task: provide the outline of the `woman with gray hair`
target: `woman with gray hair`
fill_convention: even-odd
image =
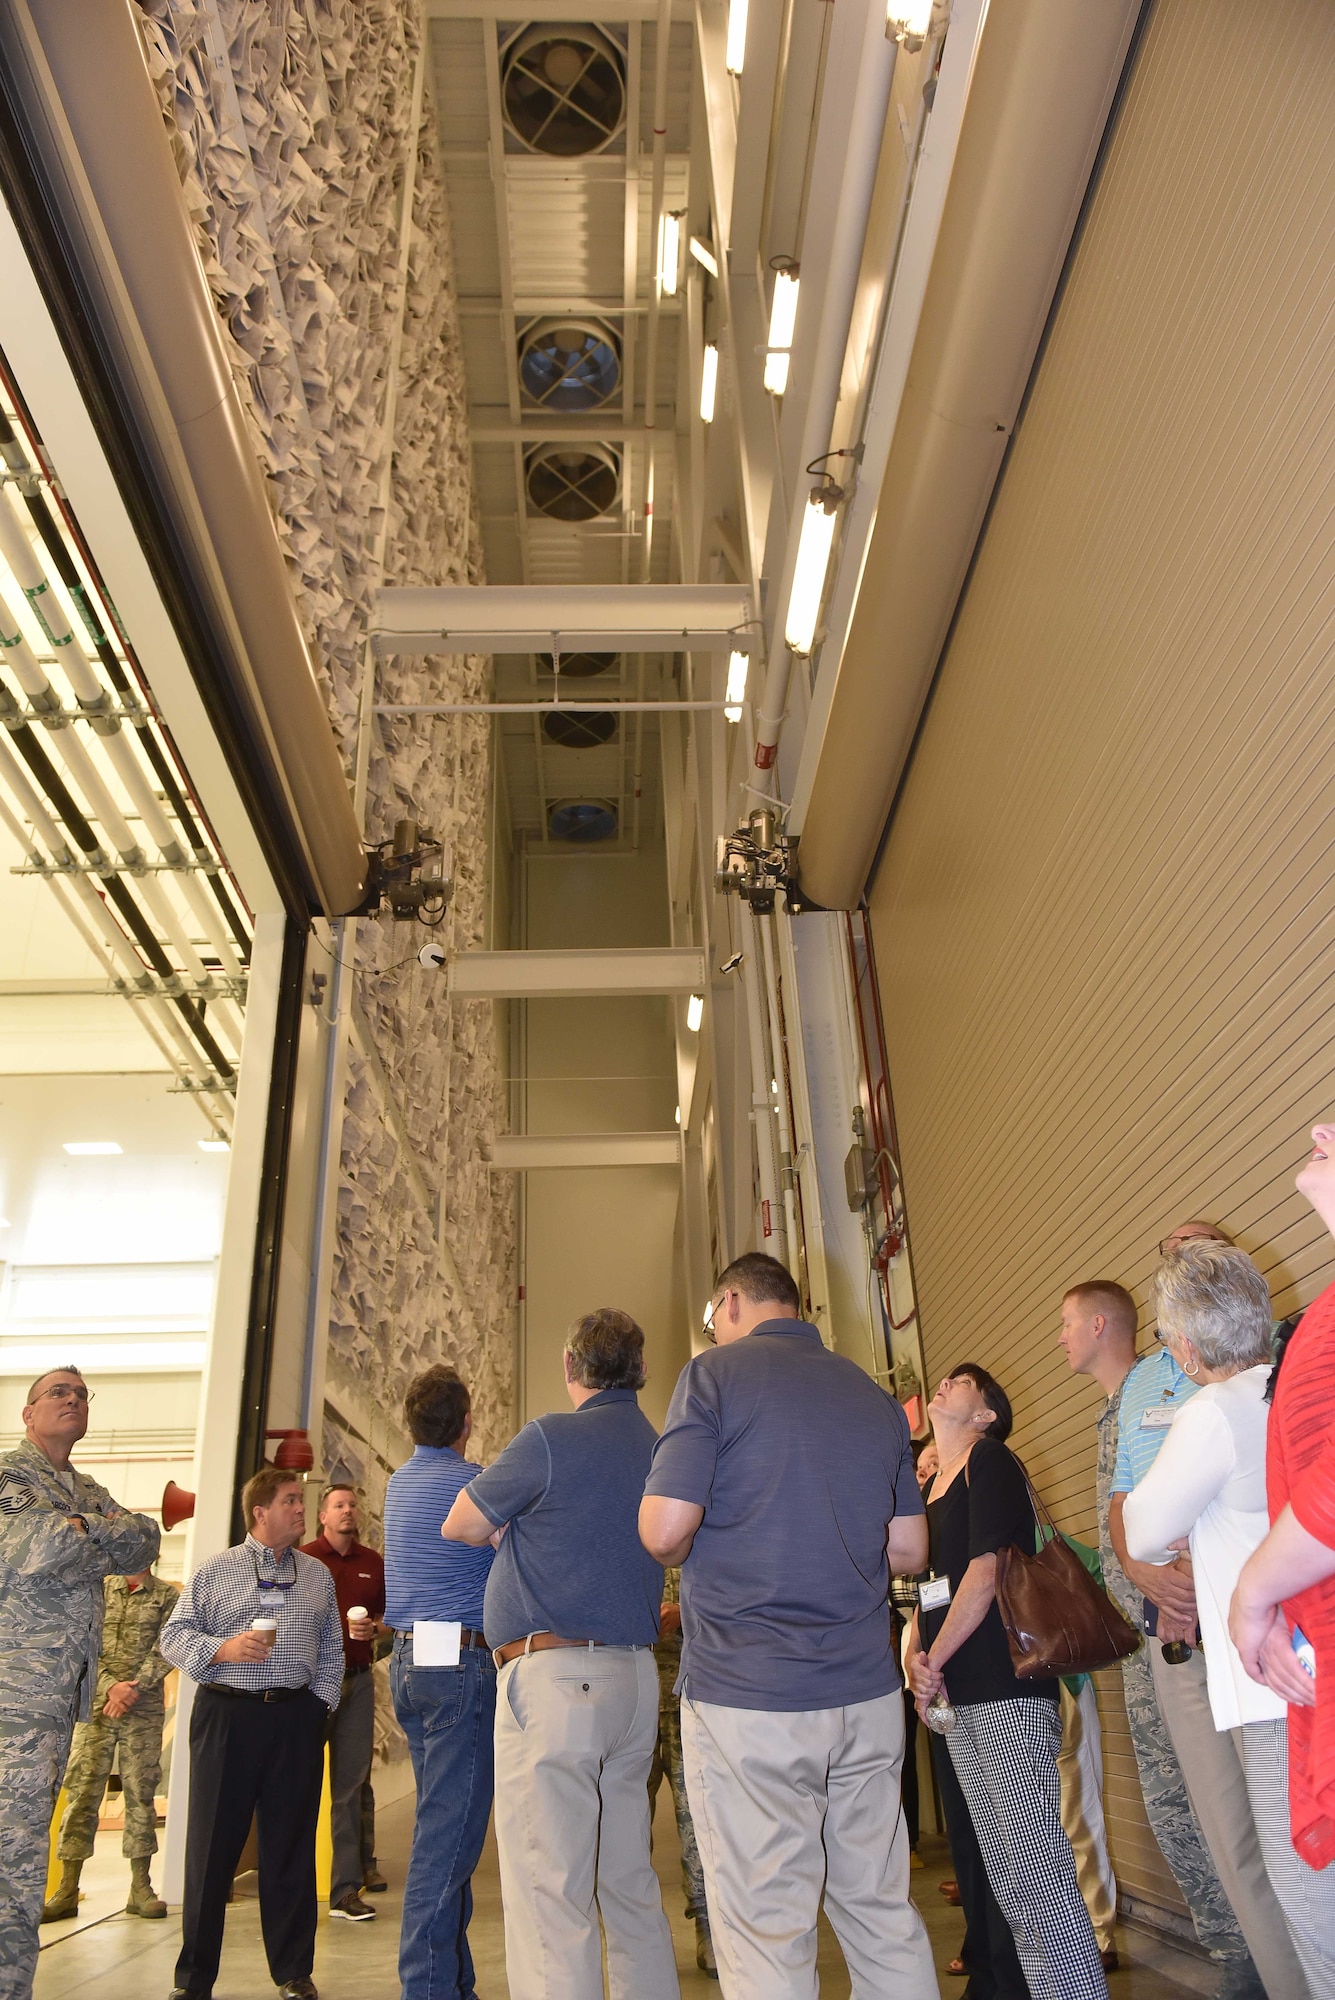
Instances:
[[[1315,2000],[1335,2000],[1335,1870],[1316,1872],[1298,1860],[1288,1834],[1286,1702],[1248,1676],[1228,1632],[1228,1610],[1241,1568],[1268,1531],[1265,1466],[1271,1343],[1270,1299],[1265,1281],[1245,1252],[1216,1242],[1192,1241],[1163,1260],[1151,1289],[1160,1337],[1186,1373],[1204,1386],[1177,1413],[1152,1469],[1125,1501],[1124,1524],[1129,1552],[1140,1562],[1170,1562],[1186,1543],[1192,1559],[1211,1713],[1217,1730],[1232,1733],[1265,1868],[1254,1872],[1246,1902],[1236,1913],[1268,1992],[1293,1988],[1291,1943]]]

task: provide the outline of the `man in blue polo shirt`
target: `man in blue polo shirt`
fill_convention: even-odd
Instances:
[[[927,1530],[904,1410],[852,1361],[826,1350],[816,1327],[800,1319],[798,1290],[786,1269],[767,1255],[747,1253],[721,1273],[710,1315],[717,1348],[694,1357],[678,1381],[640,1510],[641,1537],[658,1560],[682,1564],[682,1741],[688,1794],[700,1844],[715,1946],[727,2000],[809,2000],[815,1991],[816,1925],[822,1894],[857,1992],[895,1993],[902,2000],[934,2000],[938,1989],[925,1927],[909,1899],[909,1842],[899,1798],[905,1719],[887,1605],[890,1572],[915,1574],[928,1564]]]
[[[390,1677],[395,1713],[408,1739],[418,1794],[413,1842],[403,1901],[399,1960],[402,2000],[475,2000],[474,1971],[466,1933],[472,1907],[471,1878],[482,1849],[493,1796],[492,1735],[496,1693],[495,1669],[483,1635],[483,1598],[494,1555],[491,1547],[465,1548],[443,1540],[441,1527],[457,1496],[482,1470],[462,1457],[471,1431],[470,1392],[453,1368],[437,1364],[414,1378],[403,1401],[406,1426],[417,1449],[387,1482],[384,1520],[386,1622],[395,1632]]]
[[[485,1626],[499,1670],[496,1717],[496,1831],[505,1916],[506,1970],[511,2000],[602,2000],[604,1936],[612,1992],[639,2000],[679,2000],[673,1945],[649,1851],[648,1778],[658,1732],[659,1692],[653,1645],[658,1636],[664,1575],[638,1540],[637,1513],[656,1438],[636,1399],[645,1379],[642,1330],[625,1312],[601,1308],[575,1323],[563,1354],[572,1411],[535,1418],[454,1502],[443,1533],[477,1547],[491,1539],[499,1549],[486,1591]]]

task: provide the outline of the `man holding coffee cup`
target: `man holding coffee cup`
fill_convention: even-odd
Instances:
[[[385,1572],[382,1557],[359,1540],[358,1498],[352,1486],[340,1483],[328,1487],[319,1510],[320,1536],[302,1546],[302,1552],[322,1562],[333,1577],[342,1624],[345,1663],[340,1704],[328,1727],[333,1853],[329,1914],[355,1922],[374,1918],[375,1910],[362,1896],[366,1859],[362,1846],[362,1788],[369,1775],[374,1744],[374,1642],[385,1605]]]
[[[340,1698],[345,1660],[334,1581],[323,1564],[297,1550],[305,1527],[303,1486],[289,1473],[266,1465],[247,1482],[241,1500],[249,1531],[243,1543],[205,1561],[190,1578],[159,1642],[164,1655],[199,1684],[190,1719],[190,1780],[181,1950],[171,2000],[207,2000],[217,1976],[228,1894],[253,1816],[260,1830],[258,1884],[268,1967],[283,2000],[317,2000],[311,1976],[317,1918],[315,1847],[327,1723]]]

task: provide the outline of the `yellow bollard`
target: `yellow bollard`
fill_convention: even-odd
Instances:
[[[60,1883],[62,1870],[57,1855],[57,1848],[59,1829],[67,1802],[67,1793],[62,1785],[57,1796],[49,1830],[49,1850],[48,1871],[45,1895],[47,1901],[53,1896]]]
[[[324,1772],[316,1838],[316,1878],[317,1896],[321,1902],[328,1903],[332,1885],[333,1857],[330,1768],[329,1750],[326,1745],[324,1752]]]

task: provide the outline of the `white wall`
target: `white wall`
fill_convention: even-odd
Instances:
[[[610,1304],[631,1313],[644,1328],[650,1380],[642,1399],[647,1414],[660,1425],[677,1375],[690,1352],[679,1276],[678,1223],[681,1177],[675,1167],[528,1173],[526,1201],[526,1344],[524,1416],[566,1406],[560,1353],[569,1323],[586,1310]],[[524,1069],[530,1132],[594,1132],[671,1129],[676,1106],[675,1049],[668,1001],[652,998],[527,1002]],[[632,855],[574,851],[530,852],[525,871],[528,948],[645,946],[668,942],[665,859],[660,847]]]

